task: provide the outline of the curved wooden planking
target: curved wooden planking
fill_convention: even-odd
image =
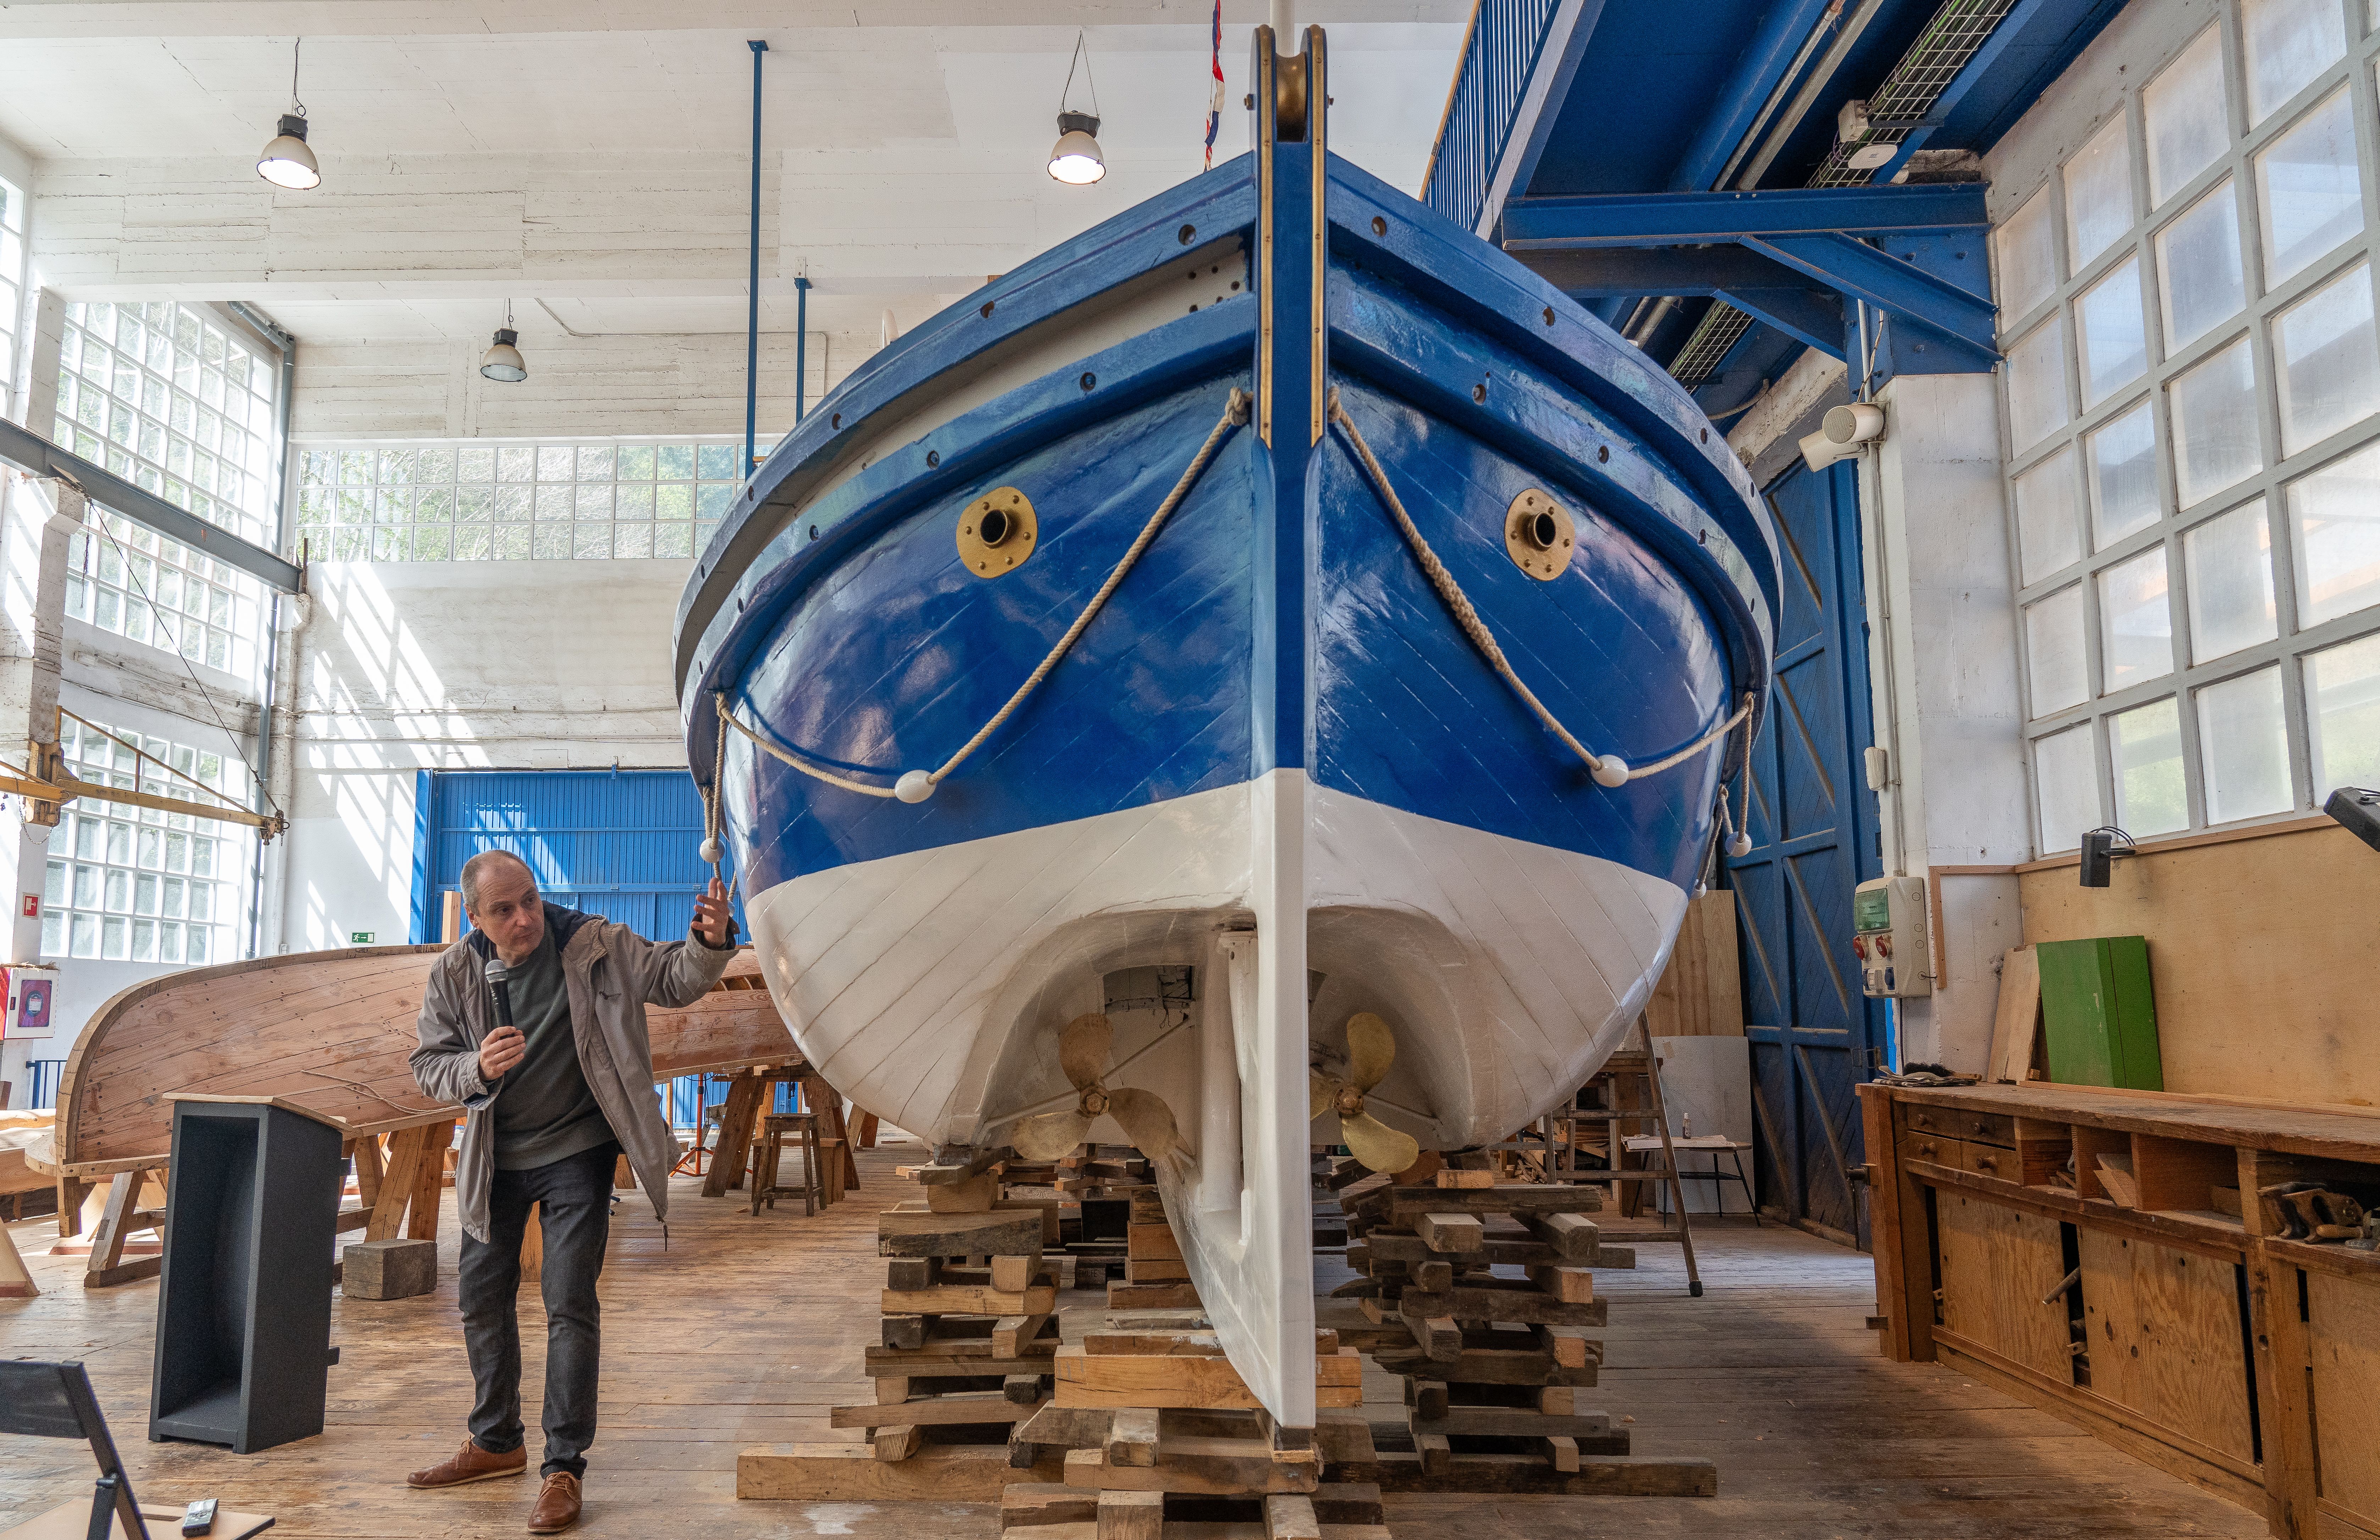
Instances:
[[[383,1133],[457,1115],[419,1093],[408,1067],[426,977],[443,944],[304,952],[164,975],[123,990],[104,1003],[70,1051],[61,1075],[54,1160],[84,1175],[110,1163],[162,1159],[170,1146],[171,1091],[281,1096],[346,1122],[356,1134]],[[656,1077],[790,1061],[800,1057],[747,949],[733,962],[720,986],[687,1009],[648,1011]]]

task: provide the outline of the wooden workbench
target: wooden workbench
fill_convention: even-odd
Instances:
[[[2356,1540],[2380,1534],[2380,1254],[2282,1238],[2259,1208],[2258,1189],[2299,1179],[2380,1186],[2380,1111],[2035,1084],[1933,1089],[1862,1085],[1874,1203],[1876,1268],[1888,1357],[1943,1361],[2083,1426],[2127,1451],[2265,1515],[2271,1533],[2296,1540]],[[2101,1155],[2130,1161],[2133,1202],[2120,1202],[2099,1178]],[[2228,1189],[2245,1200],[2226,1212]]]

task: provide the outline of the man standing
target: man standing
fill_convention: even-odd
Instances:
[[[597,1286],[607,1240],[615,1159],[624,1154],[659,1218],[666,1222],[667,1180],[677,1151],[655,1094],[645,1006],[686,1007],[711,989],[735,954],[729,903],[717,879],[698,900],[690,941],[655,944],[601,917],[543,903],[528,866],[508,852],[483,852],[464,865],[460,889],[475,929],[436,960],[425,993],[411,1068],[424,1094],[469,1110],[455,1176],[461,1225],[460,1302],[476,1398],[466,1438],[454,1457],[407,1476],[413,1488],[441,1488],[526,1472],[519,1400],[521,1360],[516,1308],[521,1244],[532,1204],[539,1207],[543,1243],[542,1293],[548,1316],[542,1483],[528,1523],[531,1534],[559,1534],[579,1519],[585,1457],[596,1427],[600,1336]],[[514,1025],[498,1025],[489,968],[502,962]]]

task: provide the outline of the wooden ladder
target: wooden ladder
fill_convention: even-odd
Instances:
[[[1598,1105],[1593,1109],[1576,1109],[1554,1114],[1548,1122],[1569,1124],[1562,1170],[1548,1178],[1606,1186],[1610,1190],[1610,1209],[1633,1217],[1642,1207],[1635,1198],[1622,1199],[1624,1183],[1648,1183],[1669,1189],[1670,1221],[1657,1228],[1610,1231],[1613,1241],[1679,1243],[1694,1298],[1704,1294],[1693,1244],[1692,1230],[1662,1098],[1658,1053],[1654,1052],[1642,1017],[1630,1038],[1582,1088],[1582,1096],[1592,1091]],[[1660,1138],[1659,1163],[1633,1169],[1623,1168],[1625,1126],[1650,1123]],[[1579,1129],[1601,1126],[1605,1170],[1578,1169]]]

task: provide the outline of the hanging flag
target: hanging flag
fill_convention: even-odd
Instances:
[[[1205,131],[1205,169],[1211,170],[1215,145],[1224,102],[1225,81],[1220,56],[1220,0],[1215,0],[1212,18],[1210,67],[1212,77],[1212,88]]]

